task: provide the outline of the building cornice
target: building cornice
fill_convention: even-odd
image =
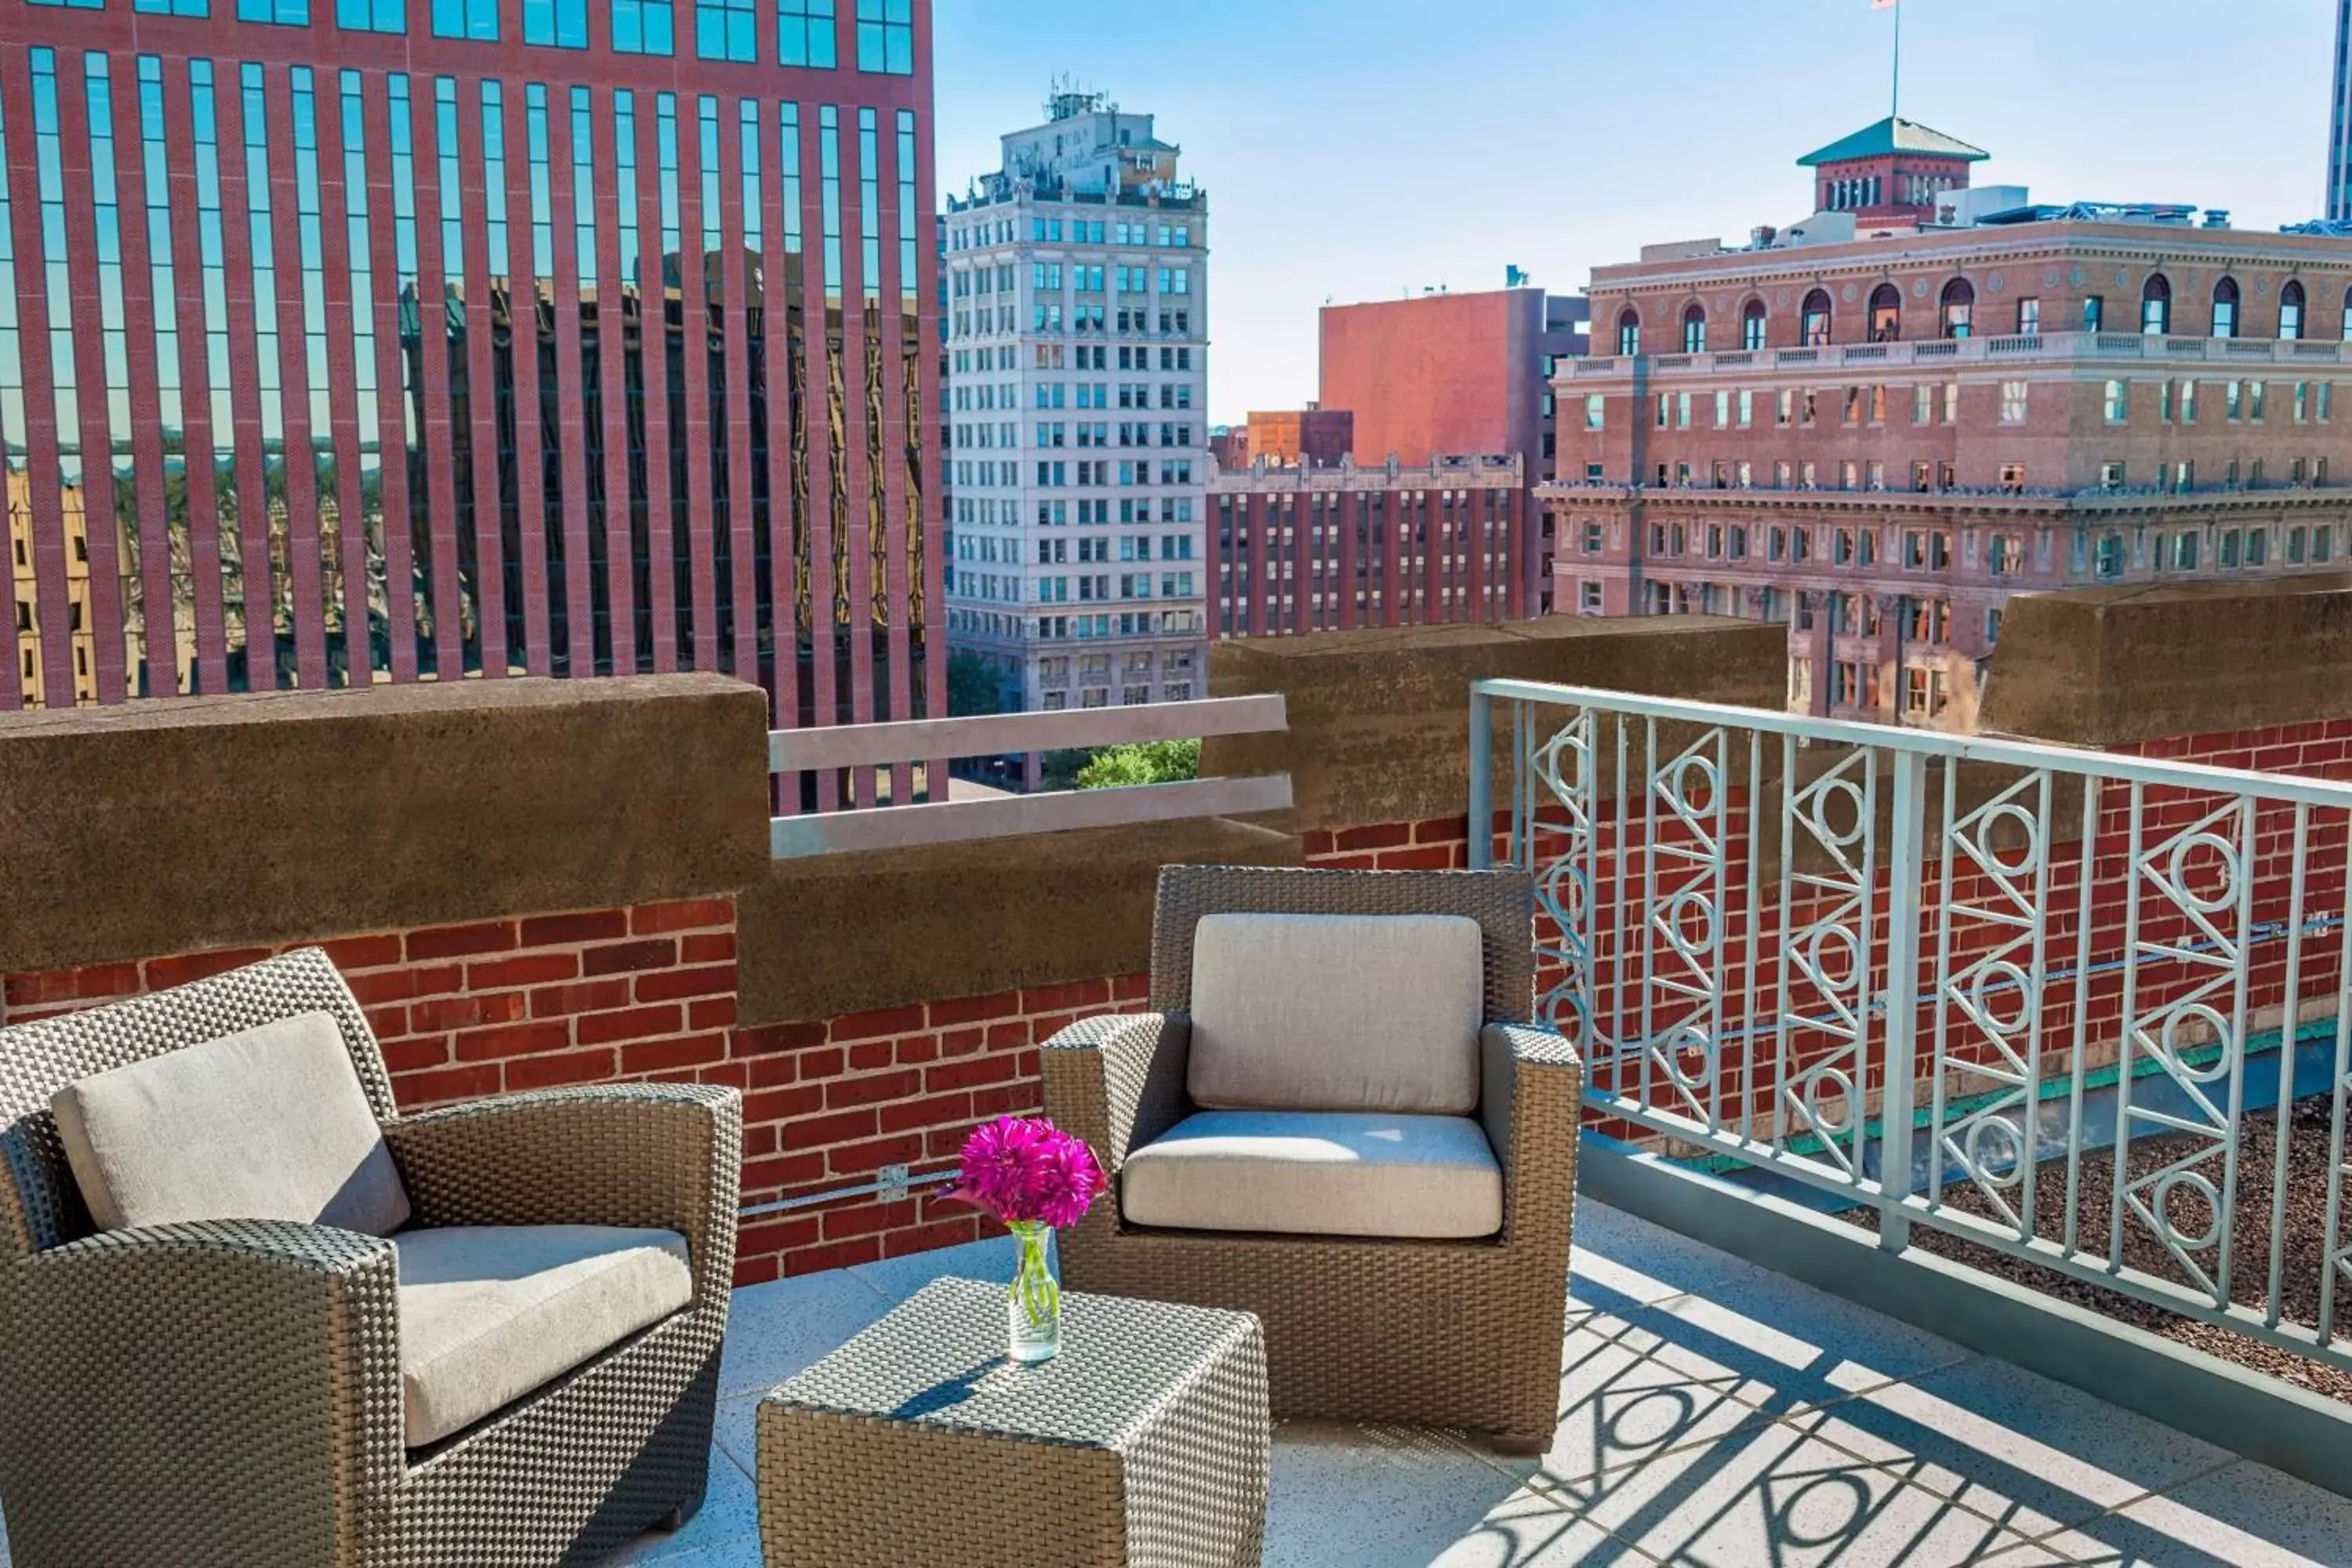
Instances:
[[[2235,375],[2318,374],[2352,362],[2352,343],[2333,339],[2210,338],[2184,334],[2053,331],[2041,333],[1918,339],[1638,356],[1583,356],[1563,361],[1552,384],[1563,395],[1631,382],[1640,358],[1653,381],[1714,377],[1752,385],[1760,371],[1781,379],[1833,371],[1842,381],[1858,365],[1864,376],[1877,377],[1908,369],[1930,375],[2006,374],[2034,367],[2074,368],[2129,377],[2153,369],[2221,379]]]
[[[1581,504],[1644,505],[1654,510],[1769,513],[1801,511],[1883,519],[1905,517],[2022,521],[2052,526],[2137,519],[2159,521],[2207,515],[2287,517],[2315,510],[2339,514],[2352,508],[2352,485],[2193,490],[2120,489],[2019,492],[1963,489],[1925,491],[1685,488],[1554,481],[1537,487],[1537,499],[1559,511]]]
[[[1389,464],[1361,467],[1349,463],[1324,467],[1259,465],[1228,470],[1216,467],[1213,457],[1209,484],[1211,494],[1269,494],[1329,492],[1362,493],[1412,489],[1512,490],[1525,488],[1525,464],[1519,454],[1458,458],[1439,458],[1425,465]]]
[[[1924,266],[1945,265],[1975,280],[1998,267],[2041,261],[2107,261],[2162,268],[2272,266],[2352,275],[2352,241],[2316,236],[2263,235],[2251,231],[2056,223],[1931,231],[1885,238],[1755,250],[1729,250],[1668,261],[1620,263],[1593,268],[1589,292],[1641,295],[1678,290],[1702,291],[1739,279],[1756,282],[1881,279]],[[2087,274],[2081,287],[2095,291]]]

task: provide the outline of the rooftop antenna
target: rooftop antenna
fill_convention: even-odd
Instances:
[[[1056,121],[1086,113],[1099,111],[1116,112],[1117,106],[1106,90],[1086,89],[1072,73],[1056,74],[1049,82],[1049,93],[1044,108],[1049,121]]]

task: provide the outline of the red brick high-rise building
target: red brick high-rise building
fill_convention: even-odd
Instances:
[[[1549,614],[1553,578],[1549,521],[1533,500],[1533,486],[1550,477],[1557,434],[1550,380],[1560,362],[1588,348],[1584,301],[1518,285],[1516,268],[1511,288],[1473,294],[1432,293],[1394,301],[1324,308],[1320,322],[1320,401],[1306,411],[1257,415],[1222,438],[1214,489],[1220,635]],[[1416,521],[1404,561],[1462,563],[1462,577],[1383,583],[1376,574],[1391,518],[1416,518],[1434,516],[1435,533]],[[1316,519],[1294,537],[1283,508],[1305,506]],[[1496,493],[1503,472],[1514,474],[1527,493],[1513,499]],[[1334,522],[1341,508],[1352,508],[1351,532]],[[1263,566],[1251,552],[1263,545],[1273,551]]]
[[[1884,124],[1809,159],[1839,180],[1948,177],[1927,214],[1909,189],[1814,187],[1854,205],[1734,248],[1713,242],[1653,247],[1640,261],[1595,269],[1590,295],[1601,354],[1561,367],[1559,479],[1541,492],[1558,530],[1556,604],[1561,614],[1612,615],[1709,612],[1777,620],[1790,628],[1792,706],[1817,713],[1931,723],[1950,701],[1969,702],[2010,594],[2065,587],[2342,570],[2352,494],[2352,241],[2314,233],[2246,234],[2190,207],[2032,205],[2017,187],[1968,188],[1974,149],[1906,124],[1903,140],[1947,149],[1941,175],[1909,166],[1916,149],[1882,150]]]
[[[1419,466],[1255,462],[1247,468],[1213,472],[1210,483],[1213,631],[1218,637],[1262,637],[1307,632],[1523,618],[1536,615],[1525,554],[1530,503],[1523,459],[1509,454],[1441,458]]]
[[[1532,479],[1549,478],[1553,431],[1549,382],[1558,362],[1586,352],[1585,300],[1527,286],[1475,293],[1431,293],[1402,300],[1324,307],[1320,319],[1319,401],[1321,408],[1349,411],[1354,417],[1354,451],[1360,462],[1423,464],[1442,455],[1521,453]]]
[[[0,460],[7,514],[0,563],[0,710],[239,690],[516,675],[719,669],[768,684],[782,725],[913,716],[943,709],[944,663],[922,658],[941,582],[923,510],[938,458],[929,5],[923,0],[84,0],[89,8],[0,0]]]

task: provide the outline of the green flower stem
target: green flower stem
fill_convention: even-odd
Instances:
[[[1056,1319],[1059,1310],[1059,1289],[1046,1262],[1052,1229],[1043,1223],[1014,1223],[1008,1226],[1017,1242],[1018,1260],[1015,1275],[1007,1293],[1021,1303],[1031,1325],[1042,1328]]]

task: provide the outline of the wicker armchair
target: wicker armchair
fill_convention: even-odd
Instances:
[[[1042,1061],[1047,1113],[1096,1148],[1123,1201],[1101,1203],[1063,1239],[1064,1268],[1070,1289],[1255,1311],[1265,1323],[1273,1412],[1283,1417],[1390,1421],[1470,1429],[1507,1450],[1537,1451],[1549,1442],[1556,1422],[1571,1222],[1580,1068],[1571,1047],[1557,1034],[1525,1024],[1533,1005],[1531,881],[1517,873],[1388,873],[1173,866],[1161,870],[1155,917],[1150,1013],[1079,1021],[1048,1042]],[[1475,918],[1482,931],[1486,1023],[1479,1036],[1477,1117],[1503,1173],[1503,1224],[1498,1235],[1471,1240],[1422,1240],[1148,1228],[1125,1220],[1121,1171],[1131,1157],[1192,1113],[1186,1083],[1195,929],[1206,914],[1240,911],[1299,914],[1444,914]]]
[[[0,1032],[0,1498],[17,1568],[393,1568],[411,1564],[500,1568],[587,1563],[656,1523],[682,1523],[703,1498],[733,1258],[741,1113],[732,1089],[640,1085],[556,1089],[401,1118],[377,1045],[356,1002],[324,953],[304,951],[168,992]],[[690,1304],[440,1443],[404,1447],[397,1257],[393,1240],[325,1226],[245,1219],[95,1232],[48,1107],[53,1091],[92,1074],[318,1010],[335,1019],[405,1184],[415,1226],[581,1225],[656,1227],[687,1237],[693,1280]]]

